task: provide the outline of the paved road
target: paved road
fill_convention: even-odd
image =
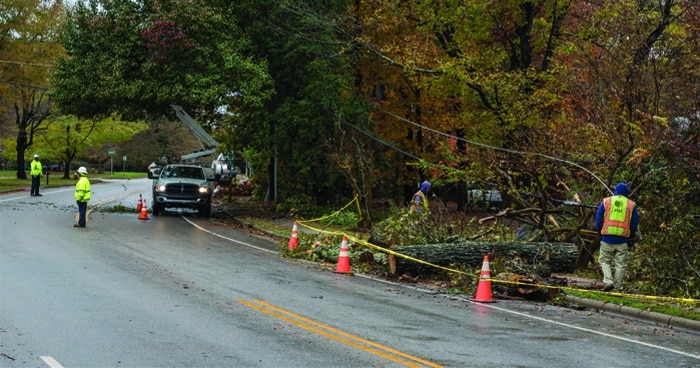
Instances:
[[[502,302],[484,305],[442,295],[431,294],[362,277],[336,274],[312,265],[279,258],[275,243],[231,228],[216,226],[195,216],[171,214],[139,221],[137,213],[121,214],[93,212],[86,229],[72,229],[76,210],[71,188],[44,190],[44,197],[33,198],[22,192],[0,197],[0,367],[352,367],[435,366],[464,367],[696,367],[700,365],[700,335],[628,320],[619,316],[576,311],[552,306],[515,302]],[[146,179],[93,185],[93,204],[135,206],[139,193],[149,193]]]

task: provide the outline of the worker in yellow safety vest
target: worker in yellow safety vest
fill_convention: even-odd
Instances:
[[[421,184],[420,190],[413,195],[412,200],[411,209],[410,207],[411,212],[420,213],[427,213],[429,208],[429,204],[427,196],[431,189],[431,183],[427,181],[423,181]]]
[[[75,189],[75,198],[78,206],[79,214],[79,219],[77,224],[74,224],[74,227],[84,228],[86,225],[87,203],[90,201],[90,183],[87,177],[87,169],[82,165],[77,171],[79,178],[76,184]]]
[[[39,192],[40,182],[43,171],[41,162],[39,160],[39,155],[35,154],[30,164],[31,185],[30,190],[30,196],[43,196]]]
[[[629,194],[629,187],[624,183],[618,183],[612,196],[603,199],[598,208],[596,216],[596,227],[601,237],[599,259],[603,274],[604,291],[616,290],[622,291],[622,281],[625,275],[630,256],[630,251],[636,241],[639,218],[636,203],[626,198]],[[612,269],[613,265],[615,269],[614,275]]]

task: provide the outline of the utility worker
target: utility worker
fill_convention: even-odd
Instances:
[[[413,213],[427,213],[429,209],[427,195],[431,189],[431,183],[427,181],[423,181],[421,184],[420,190],[413,195],[411,199],[411,203],[410,210]],[[388,258],[388,264],[392,275],[396,273],[396,257],[394,253],[389,253]]]
[[[427,195],[431,189],[431,183],[427,181],[423,181],[421,184],[420,190],[413,195],[412,200],[411,209],[410,207],[411,212],[420,213],[427,212],[429,208],[428,203]]]
[[[618,183],[615,187],[613,196],[603,199],[598,208],[596,216],[596,227],[601,237],[599,259],[603,274],[603,291],[609,291],[614,289],[618,291],[622,291],[622,281],[625,275],[630,256],[630,250],[636,241],[636,237],[639,220],[638,213],[635,202],[628,199],[629,189],[625,183]],[[613,264],[615,268],[614,275],[612,269]]]
[[[90,199],[90,183],[87,177],[87,169],[82,165],[77,171],[79,178],[76,184],[75,189],[75,198],[78,206],[79,214],[79,218],[78,223],[73,225],[74,227],[78,227],[82,228],[86,227],[86,222],[87,204]]]
[[[40,183],[42,174],[43,173],[42,169],[42,165],[39,159],[39,155],[34,153],[33,159],[30,164],[30,170],[31,180],[30,195],[33,196],[43,196],[39,192]]]

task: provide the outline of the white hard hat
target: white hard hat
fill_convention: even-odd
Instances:
[[[33,154],[35,155],[32,157],[37,158],[40,156],[38,154]]]
[[[82,166],[78,168],[77,172],[79,173],[86,174],[88,173],[86,168],[83,166]]]

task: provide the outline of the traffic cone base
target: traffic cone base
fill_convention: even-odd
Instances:
[[[149,220],[148,215],[148,211],[145,197],[143,200],[143,205],[142,203],[140,214],[138,218],[140,220]]]
[[[349,251],[347,243],[347,237],[344,236],[342,241],[336,269],[335,273],[352,274],[352,272],[350,268]]]
[[[470,300],[478,302],[482,302],[486,303],[495,302],[493,298],[492,293],[490,277],[490,269],[488,256],[485,256],[484,259],[481,274],[476,293],[475,297]]]
[[[294,250],[298,245],[298,228],[296,220],[293,224],[292,233],[288,243],[288,250]]]

